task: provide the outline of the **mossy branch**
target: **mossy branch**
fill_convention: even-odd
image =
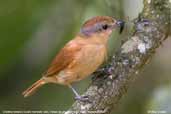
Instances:
[[[125,41],[117,52],[108,64],[108,65],[103,68],[103,72],[100,71],[93,74],[99,77],[92,81],[92,83],[84,94],[89,96],[89,99],[93,102],[82,102],[76,101],[66,113],[67,114],[82,113],[86,114],[87,113],[100,113],[107,114],[111,112],[111,110],[115,108],[121,98],[126,92],[130,84],[136,78],[138,74],[144,66],[150,62],[151,56],[155,55],[155,51],[167,37],[170,31],[170,25],[171,27],[170,20],[171,22],[170,15],[170,10],[171,12],[169,0],[144,0],[144,6],[143,10],[140,14],[139,17],[134,20],[134,30],[130,36],[128,36],[128,40]],[[112,72],[112,74],[107,74],[108,71]]]

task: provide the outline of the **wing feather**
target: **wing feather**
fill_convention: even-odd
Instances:
[[[44,76],[52,76],[59,73],[59,72],[69,66],[74,60],[75,55],[80,51],[82,46],[77,43],[73,42],[68,43],[62,50],[61,48],[61,50],[57,55],[50,65],[47,71]]]

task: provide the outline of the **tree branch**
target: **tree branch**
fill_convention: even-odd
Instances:
[[[132,35],[128,36],[128,40],[126,40],[117,52],[113,57],[109,64],[103,68],[103,72],[100,71],[93,74],[99,77],[92,81],[92,83],[84,94],[84,95],[88,95],[91,102],[84,102],[76,101],[72,106],[65,114],[82,113],[103,113],[107,114],[111,112],[112,109],[114,109],[120,99],[126,92],[130,84],[137,76],[137,75],[145,65],[149,62],[151,57],[155,54],[155,51],[167,37],[170,31],[170,12],[171,10],[169,6],[169,0],[144,0],[144,6],[143,10],[137,19],[134,20],[134,30]],[[110,69],[111,75],[107,73]]]

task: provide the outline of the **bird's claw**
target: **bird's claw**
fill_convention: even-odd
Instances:
[[[90,98],[86,95],[82,95],[84,96],[76,96],[75,99],[76,100],[84,102],[92,102],[88,99]]]
[[[103,77],[103,79],[107,78],[108,77],[103,75],[112,75],[113,73],[113,68],[107,68],[109,69],[105,68],[107,69],[103,68],[103,69],[99,69],[99,70],[95,72],[95,74],[92,78],[93,81],[97,79],[98,78]]]

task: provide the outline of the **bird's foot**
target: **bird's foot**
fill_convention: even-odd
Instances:
[[[84,102],[92,102],[88,99],[90,98],[86,95],[82,95],[84,96],[76,96],[75,99],[76,100]]]
[[[100,69],[93,74],[95,74],[92,78],[93,81],[97,79],[102,77],[104,79],[108,77],[103,75],[112,75],[113,73],[113,68],[103,68],[101,69]]]

